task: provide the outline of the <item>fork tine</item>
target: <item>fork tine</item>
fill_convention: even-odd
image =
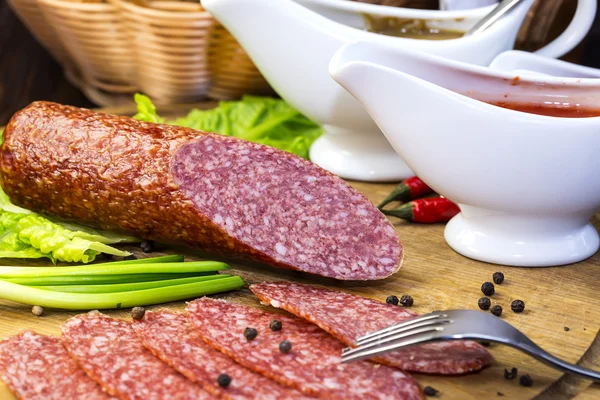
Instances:
[[[438,318],[446,318],[448,315],[441,313],[442,314],[431,313],[425,315],[408,320],[388,327],[365,335],[357,339],[357,344],[361,345],[360,344],[368,339],[372,337],[379,336],[392,330],[398,329],[418,323],[422,321],[430,320]]]
[[[376,351],[382,348],[387,348],[388,345],[392,345],[397,342],[401,341],[406,338],[410,338],[416,335],[427,333],[433,333],[444,329],[437,325],[431,325],[424,327],[416,328],[390,336],[382,340],[369,343],[370,344],[361,345],[355,348],[348,350],[342,352],[342,356],[350,356],[357,353],[364,354],[362,353],[370,354],[370,351]]]
[[[348,351],[342,354],[341,362],[346,363],[368,359],[380,354],[410,346],[430,341],[437,336],[435,332],[430,330],[416,334],[412,337],[408,339],[398,339],[389,343],[385,346],[373,347],[369,346],[369,348],[359,347],[352,349],[354,351]]]
[[[374,335],[366,339],[360,340],[357,343],[358,346],[362,346],[376,341],[379,342],[387,337],[414,329],[429,326],[446,324],[451,321],[447,319],[440,319],[424,318],[418,320],[411,324],[399,324],[394,326],[395,328],[391,330],[387,328],[386,329],[374,332],[374,334],[382,333],[376,336]]]

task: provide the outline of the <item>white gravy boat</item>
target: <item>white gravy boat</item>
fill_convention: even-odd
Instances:
[[[488,262],[519,266],[552,266],[580,261],[594,254],[599,248],[599,235],[588,221],[600,207],[600,156],[600,117],[582,118],[563,118],[538,115],[505,109],[476,100],[518,102],[552,102],[575,104],[600,109],[600,79],[581,79],[534,75],[517,78],[514,74],[372,43],[355,43],[344,46],[331,60],[330,71],[333,77],[362,103],[402,158],[434,190],[459,204],[461,212],[448,223],[445,230],[446,241],[456,251],[468,257]],[[429,82],[412,75],[424,77],[436,83]]]
[[[311,160],[324,168],[345,178],[369,181],[393,181],[409,177],[414,174],[397,155],[362,106],[328,75],[328,65],[333,54],[344,44],[358,40],[420,50],[471,63],[486,65],[502,51],[512,48],[520,25],[533,1],[526,0],[486,31],[475,36],[443,41],[410,39],[385,36],[350,27],[327,18],[291,0],[202,0],[202,5],[222,23],[237,39],[278,94],[298,110],[324,126],[326,133],[313,144],[310,153]],[[394,16],[440,20],[444,26],[467,29],[488,12],[491,7],[452,12],[395,8],[338,0],[298,0],[307,6],[333,9],[347,7],[347,15],[393,8]],[[564,48],[553,55],[559,56],[570,48]],[[579,0],[596,4],[595,0]]]
[[[600,78],[600,69],[580,65],[523,51],[511,50],[500,54],[490,63],[490,68],[518,73],[541,73],[554,76],[580,78]]]

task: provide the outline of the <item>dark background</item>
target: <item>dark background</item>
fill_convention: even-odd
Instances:
[[[57,64],[43,47],[36,42],[12,11],[5,0],[0,0],[0,126],[5,124],[14,112],[35,100],[49,100],[62,103],[86,107],[94,106],[78,89],[74,87],[64,78],[61,67]],[[600,18],[597,14],[595,24],[585,41],[576,49],[565,58],[584,65],[600,68]]]

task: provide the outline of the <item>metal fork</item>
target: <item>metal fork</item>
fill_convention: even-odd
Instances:
[[[411,319],[406,321],[366,335],[358,339],[357,347],[344,349],[342,353],[342,363],[346,363],[370,358],[374,356],[412,346],[429,342],[448,340],[474,340],[501,343],[523,351],[538,360],[560,371],[595,381],[600,383],[600,373],[568,363],[552,355],[541,348],[521,332],[503,320],[489,313],[471,310],[450,310],[435,312]]]

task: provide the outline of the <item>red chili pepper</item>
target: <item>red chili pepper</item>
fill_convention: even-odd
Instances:
[[[392,216],[415,222],[424,223],[429,223],[446,222],[460,212],[458,206],[451,201],[443,197],[431,197],[412,201],[394,209],[381,211],[386,215]]]
[[[378,206],[380,209],[392,201],[397,201],[404,202],[419,198],[425,195],[433,192],[433,190],[426,185],[420,178],[415,176],[405,180],[398,185]]]

